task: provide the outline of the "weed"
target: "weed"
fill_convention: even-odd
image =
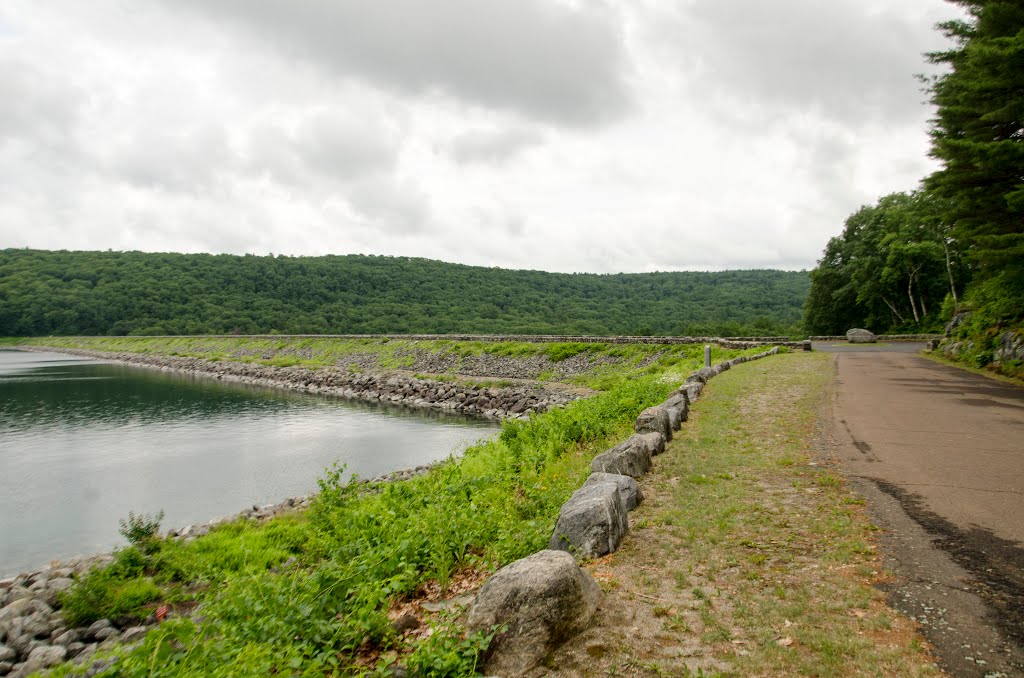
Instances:
[[[145,552],[153,550],[156,539],[159,533],[160,525],[165,513],[161,510],[152,516],[142,513],[136,515],[130,511],[127,520],[119,520],[119,533],[133,546]]]

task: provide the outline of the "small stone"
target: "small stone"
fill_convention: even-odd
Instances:
[[[70,645],[79,641],[81,637],[81,632],[75,628],[64,632],[54,639],[52,640],[52,644],[70,647]]]
[[[0,644],[0,661],[9,661],[13,660],[17,657],[17,653],[14,649],[9,647],[10,646]]]
[[[56,646],[45,645],[34,648],[31,652],[21,671],[25,675],[58,665],[64,661],[67,655],[67,649],[61,646]]]
[[[146,626],[134,626],[125,630],[120,640],[125,643],[131,643],[142,639],[146,634],[148,630]]]
[[[396,633],[400,635],[407,631],[416,629],[420,627],[420,622],[414,615],[406,614],[391,622],[392,627]]]
[[[87,639],[97,639],[97,634],[107,629],[111,629],[113,624],[107,619],[99,619],[88,627],[83,635]],[[109,635],[103,637],[108,637]]]

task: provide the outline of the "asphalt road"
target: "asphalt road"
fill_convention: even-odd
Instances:
[[[876,522],[883,530],[882,544],[887,566],[897,575],[889,590],[893,604],[919,621],[943,668],[957,676],[1024,676],[1024,389],[934,362],[917,354],[922,345],[815,345],[815,349],[833,352],[836,375],[832,414],[836,460],[867,499]]]

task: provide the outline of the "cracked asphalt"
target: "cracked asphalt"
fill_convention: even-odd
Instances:
[[[835,382],[832,404],[833,433],[836,461],[866,499],[882,534],[881,543],[887,566],[896,579],[886,586],[893,605],[919,622],[923,636],[932,644],[941,667],[954,676],[1024,676],[1024,389],[934,362],[917,354],[922,344],[853,345],[816,343],[815,349],[834,353]]]

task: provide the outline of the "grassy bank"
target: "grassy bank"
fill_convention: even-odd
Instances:
[[[320,337],[247,338],[243,337],[43,337],[21,340],[21,344],[116,352],[193,357],[214,361],[233,361],[281,367],[334,368],[351,372],[400,370],[411,371],[427,357],[446,366],[443,371],[422,375],[455,379],[464,372],[463,367],[475,358],[486,357],[515,360],[546,359],[535,378],[547,381],[556,380],[605,391],[627,379],[640,375],[656,375],[680,381],[703,363],[703,346],[691,345],[489,342],[390,339],[384,338],[348,339]],[[763,349],[727,350],[713,345],[712,357],[715,363],[745,353],[755,353]],[[583,362],[583,369],[575,364],[571,375],[560,375],[558,366],[569,359]]]
[[[466,638],[444,611],[424,614],[428,627],[403,632],[392,624],[399,612],[425,599],[445,598],[500,566],[545,547],[561,505],[587,477],[591,457],[628,436],[637,412],[662,400],[700,362],[699,347],[584,346],[594,357],[621,350],[615,364],[600,364],[582,380],[604,390],[594,396],[525,421],[506,422],[497,438],[470,448],[464,454],[413,480],[373,487],[344,483],[341,468],[327,473],[320,481],[321,491],[309,511],[262,523],[240,521],[216,527],[209,535],[188,542],[148,539],[144,529],[124,530],[136,543],[118,552],[112,565],[80,579],[62,601],[66,615],[78,624],[119,616],[146,617],[163,604],[172,617],[150,632],[142,645],[121,655],[110,675],[332,675],[373,674],[399,663],[418,675],[470,675],[487,635]],[[410,350],[479,352],[498,351],[506,355],[580,356],[574,345],[469,344],[305,339],[272,346],[245,339],[44,339],[33,344],[101,350],[184,354],[235,360],[272,360],[283,351],[300,351],[307,367],[334,365],[356,352],[376,351],[384,364]],[[57,673],[71,675],[84,670],[67,666]],[[199,605],[201,624],[188,616]],[[719,360],[738,352],[717,350]]]
[[[631,516],[632,531],[619,552],[593,564],[592,570],[607,592],[599,625],[551,658],[550,671],[572,675],[630,675],[911,676],[937,673],[908,620],[889,608],[877,586],[884,579],[862,500],[827,463],[827,427],[820,428],[831,364],[828,355],[793,353],[735,368],[712,381],[691,411],[690,420],[641,484],[647,499]]]

